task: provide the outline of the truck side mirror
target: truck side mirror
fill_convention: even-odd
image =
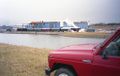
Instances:
[[[108,59],[108,56],[107,51],[103,51],[102,56],[103,59]]]

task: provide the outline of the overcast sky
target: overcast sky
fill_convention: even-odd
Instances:
[[[62,20],[69,19],[73,21],[89,21],[90,23],[94,23],[107,22],[105,23],[112,22],[120,22],[120,0],[0,0],[0,25],[5,24],[17,24],[28,23],[32,21],[38,21],[42,20],[45,21]]]

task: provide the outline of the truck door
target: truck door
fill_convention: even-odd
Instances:
[[[95,55],[94,58],[92,71],[92,75],[95,76],[120,76],[120,35],[119,37],[115,39],[106,46],[108,47],[105,47],[104,51],[101,51],[103,52],[99,55]]]

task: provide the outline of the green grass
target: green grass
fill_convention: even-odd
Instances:
[[[21,46],[10,45],[4,44],[0,44],[0,76],[45,76],[44,71],[44,70],[47,66],[47,62],[48,64],[47,60],[48,54],[50,49],[40,49],[27,47]]]

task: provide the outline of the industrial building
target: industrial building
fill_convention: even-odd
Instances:
[[[68,21],[59,22],[61,21],[44,21],[46,22],[42,21],[36,22],[32,22],[25,26],[28,30],[36,30],[43,31],[44,30],[49,31],[53,30],[51,31],[63,31],[61,30],[66,31],[71,30],[78,31],[80,29],[87,29],[88,27],[88,23],[86,22],[73,22],[66,20]]]

